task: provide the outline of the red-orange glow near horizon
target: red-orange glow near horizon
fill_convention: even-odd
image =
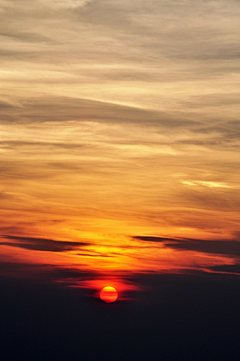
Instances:
[[[110,286],[106,286],[101,290],[100,295],[101,300],[102,300],[106,303],[112,303],[116,301],[118,297],[118,293],[116,289],[115,288]]]

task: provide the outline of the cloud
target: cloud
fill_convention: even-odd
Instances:
[[[8,110],[12,108],[16,108],[15,107],[7,102],[1,101],[0,99],[0,108],[1,110],[6,109]]]
[[[111,255],[108,254],[108,255],[100,253],[101,252],[97,253],[94,252],[93,254],[89,253],[80,253],[76,254],[79,256],[88,257],[98,257],[103,258],[101,257],[105,258],[114,257],[113,253],[109,254]]]
[[[223,265],[210,267],[209,269],[214,272],[225,273],[235,274],[239,274],[240,276],[240,263],[233,265]]]
[[[8,194],[9,193],[4,192],[0,192],[0,199],[8,199],[12,197]]]
[[[214,182],[206,181],[190,181],[192,182],[186,181],[182,181],[182,185],[183,184],[194,186],[201,185],[211,188],[232,188],[232,187],[223,183]]]
[[[237,227],[240,202],[238,191],[239,177],[236,171],[239,167],[239,82],[237,76],[239,53],[239,2],[231,0],[208,1],[186,0],[182,1],[106,0],[87,2],[83,0],[1,0],[0,5],[0,21],[2,25],[0,52],[1,62],[0,82],[2,88],[0,162],[2,187],[0,191],[4,218],[3,226],[15,227],[17,217],[21,225],[26,213],[38,223],[41,216],[46,219],[58,214],[67,219],[65,230],[69,229],[71,215],[76,214],[80,222],[85,223],[84,216],[90,217],[83,231],[92,231],[92,220],[101,217],[109,222],[115,219],[126,224],[141,224],[164,235],[172,228],[174,234],[189,234],[189,228],[201,238],[216,230],[228,235]],[[34,242],[7,239],[12,246],[30,249],[57,251],[73,245]],[[25,227],[25,232],[4,231],[4,234],[29,234]],[[193,247],[205,249],[206,244],[194,243]],[[154,239],[166,246],[167,240]],[[185,175],[175,177],[180,171]],[[9,217],[9,211],[17,216]],[[42,233],[47,237],[47,230]]]
[[[136,236],[132,238],[146,242],[150,242],[163,243],[165,247],[180,250],[190,250],[204,253],[217,254],[221,254],[233,256],[238,257],[240,256],[240,241],[234,240],[210,240],[188,239],[184,239],[166,238],[150,236]]]
[[[17,33],[12,30],[10,31],[1,31],[0,34],[1,37],[12,38],[12,40],[16,40],[21,42],[38,43],[54,43],[54,40],[44,35],[31,32],[23,32],[25,31],[19,32]]]
[[[39,3],[46,6],[56,10],[58,9],[62,9],[64,10],[69,9],[73,9],[81,7],[92,1],[93,0],[38,0]]]
[[[179,119],[179,116],[168,114],[164,112],[144,109],[108,102],[61,96],[49,96],[47,97],[38,97],[34,99],[29,99],[23,100],[21,106],[13,108],[13,112],[7,111],[8,118],[11,114],[11,121],[19,122],[40,123],[49,122],[84,121],[110,123],[124,123],[128,124],[131,123],[147,125],[156,125],[168,128],[175,127],[184,127],[198,124],[197,122],[186,119]],[[2,122],[4,122],[4,115],[2,118]]]
[[[60,286],[66,287],[79,284],[81,282],[98,277],[95,271],[71,267],[67,267],[55,266],[48,264],[33,264],[21,262],[2,260],[0,257],[0,283],[3,278],[12,279],[10,280],[18,279],[22,279],[20,281],[33,280],[36,285],[36,280],[39,285],[41,283],[45,285],[52,284],[50,285],[56,284]]]
[[[24,248],[24,249],[40,251],[53,252],[62,252],[71,251],[77,249],[78,249],[83,246],[89,245],[89,243],[83,242],[58,241],[50,239],[41,238],[25,237],[6,235],[1,238],[4,238],[13,241],[18,241],[16,242],[1,242],[0,245],[5,245],[13,247]]]
[[[149,242],[163,243],[172,239],[163,237],[147,236],[134,236],[133,238],[135,239],[144,241]]]
[[[238,90],[238,83],[234,76],[237,72],[239,34],[238,30],[239,16],[238,1],[202,1],[162,1],[147,3],[143,1],[105,1],[63,0],[1,1],[0,9],[4,31],[2,32],[0,54],[3,59],[2,70],[16,71],[10,79],[4,80],[1,86],[9,99],[19,96],[31,98],[40,94],[62,95],[66,94],[85,99],[99,100],[106,103],[116,103],[156,110],[168,110],[162,113],[138,112],[130,108],[123,110],[116,107],[114,112],[94,103],[88,104],[88,111],[82,105],[67,115],[59,97],[59,110],[51,106],[47,116],[39,109],[35,109],[36,114],[27,114],[27,107],[19,113],[5,114],[4,119],[19,121],[41,121],[41,119],[68,119],[78,113],[85,117],[117,122],[125,112],[124,119],[148,125],[155,121],[170,127],[182,125],[191,128],[189,113],[194,113],[192,120],[217,118],[235,120],[239,112],[237,108]],[[21,68],[21,74],[15,74]],[[174,110],[178,117],[173,117]]]
[[[210,188],[205,184],[204,190],[200,188],[193,185],[189,185],[186,190],[183,190],[182,194],[182,198],[187,202],[192,203],[196,207],[207,210],[212,209],[220,210],[225,212],[240,211],[240,200],[239,193],[237,185],[235,190],[235,185],[230,186],[231,182],[228,188],[216,188],[214,187]],[[204,183],[210,183],[209,181]]]

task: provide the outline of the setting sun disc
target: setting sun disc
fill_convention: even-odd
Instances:
[[[110,286],[107,286],[103,288],[100,293],[100,299],[106,303],[111,303],[116,301],[118,297],[118,293],[116,289],[115,288]]]

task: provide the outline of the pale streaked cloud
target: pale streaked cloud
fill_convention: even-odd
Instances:
[[[92,1],[93,0],[37,0],[39,3],[49,7],[53,9],[65,9],[78,8],[83,6]]]
[[[202,185],[207,187],[214,188],[232,188],[232,186],[224,184],[225,183],[221,183],[206,181],[181,181],[182,184],[184,184],[192,186]]]
[[[73,1],[15,1],[1,2],[3,27],[1,51],[4,71],[20,70],[28,79],[27,84],[22,75],[19,80],[25,82],[24,97],[31,97],[33,93],[38,94],[48,93],[62,95],[66,95],[153,109],[176,111],[180,114],[188,112],[196,119],[219,119],[219,111],[215,109],[221,107],[221,121],[226,118],[236,119],[237,110],[238,86],[238,55],[239,34],[238,36],[239,5],[237,1],[200,2],[194,1],[163,1],[148,3],[141,1],[103,1],[99,2]],[[9,83],[3,83],[6,96],[10,99]],[[21,96],[21,91],[15,86],[15,96]],[[235,107],[230,109],[228,105],[234,102]],[[38,84],[36,88],[28,82]]]

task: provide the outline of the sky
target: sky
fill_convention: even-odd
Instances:
[[[240,193],[239,62],[239,23],[240,9],[238,0],[199,1],[193,0],[168,1],[116,0],[0,0],[0,200],[0,275],[12,279],[31,279],[35,284],[44,279],[44,283],[73,288],[88,295],[87,299],[98,298],[102,286],[113,286],[118,289],[120,302],[160,301],[161,277],[184,275],[188,277],[226,276],[240,278]]]

